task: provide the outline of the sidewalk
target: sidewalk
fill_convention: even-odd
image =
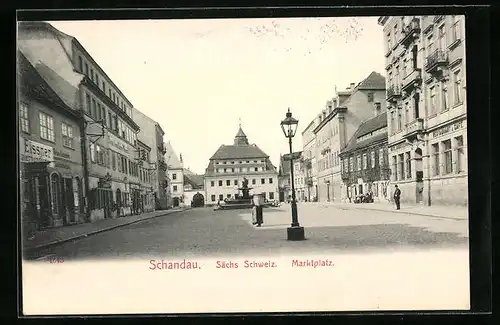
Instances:
[[[384,211],[394,213],[411,214],[425,216],[444,218],[460,220],[464,220],[468,219],[468,208],[459,206],[442,206],[438,205],[432,206],[428,206],[413,204],[414,205],[402,204],[400,210],[396,210],[394,203],[361,203],[357,204],[351,203],[316,202],[310,202],[308,203],[297,203],[300,204],[315,204],[326,207],[330,206],[348,210],[352,209],[365,210]]]
[[[135,215],[113,219],[106,219],[93,222],[73,225],[48,229],[37,232],[33,238],[25,238],[23,241],[23,250],[29,251],[54,245],[86,237],[95,234],[139,222],[141,221],[171,214],[189,209],[191,207],[186,207],[182,208],[179,208],[167,210],[156,211],[139,215]]]

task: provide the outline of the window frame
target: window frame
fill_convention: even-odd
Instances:
[[[44,112],[40,111],[39,116],[40,138],[47,141],[55,143],[54,117]]]

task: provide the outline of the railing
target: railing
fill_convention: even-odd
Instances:
[[[409,45],[414,39],[418,37],[418,35],[420,32],[420,20],[417,18],[413,18],[409,23],[403,30],[404,35],[401,40],[401,42],[405,47]]]
[[[433,52],[429,55],[427,56],[425,66],[425,70],[428,72],[432,71],[435,68],[443,64],[447,64],[448,60],[448,56],[446,52],[442,50],[438,49]]]
[[[401,96],[401,89],[397,86],[393,86],[395,85],[391,86],[387,89],[386,94],[387,96],[385,97],[389,100],[394,98],[397,97]]]
[[[418,69],[415,69],[403,79],[403,83],[402,88],[403,91],[408,91],[412,89],[415,85],[416,84],[421,81],[421,70],[417,68]]]
[[[424,128],[423,122],[423,118],[419,118],[407,124],[404,131],[404,135],[406,136],[411,135],[422,132]]]

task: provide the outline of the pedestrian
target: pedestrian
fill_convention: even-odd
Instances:
[[[396,210],[400,210],[400,198],[401,192],[397,185],[395,185],[394,199],[396,206]]]

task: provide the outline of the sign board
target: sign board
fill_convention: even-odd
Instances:
[[[52,162],[49,166],[53,167],[54,156],[53,147],[40,143],[21,137],[20,142],[19,153],[21,162]]]
[[[435,138],[440,136],[460,129],[464,127],[463,126],[464,121],[462,120],[449,125],[448,125],[437,130],[436,130],[432,133],[432,137]]]

